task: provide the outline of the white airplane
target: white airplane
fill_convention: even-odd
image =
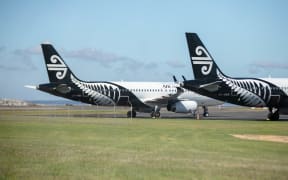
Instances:
[[[269,109],[268,120],[279,120],[279,114],[288,114],[288,78],[233,78],[225,75],[219,68],[210,54],[205,47],[196,33],[186,33],[186,36],[195,80],[183,81],[182,87],[196,92],[203,95],[223,101],[242,106],[257,107],[268,107]]]
[[[94,105],[109,106],[115,106],[115,105],[132,107],[132,110],[127,112],[127,117],[136,117],[136,111],[141,112],[147,112],[151,113],[151,117],[160,117],[160,109],[166,107],[168,111],[172,111],[178,113],[188,113],[195,112],[200,105],[204,108],[204,116],[208,116],[207,106],[211,106],[223,104],[223,102],[209,98],[181,88],[179,83],[171,82],[124,82],[122,81],[118,82],[96,81],[92,82],[82,81],[75,76],[51,44],[41,44],[42,48],[50,83],[42,84],[35,86],[25,86],[27,87],[36,89],[57,96]]]

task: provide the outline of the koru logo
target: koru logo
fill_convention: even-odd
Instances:
[[[195,50],[195,52],[197,56],[195,57],[191,57],[193,65],[194,64],[203,65],[201,69],[201,73],[204,75],[208,75],[211,71],[212,69],[213,63],[212,59],[209,54],[203,46],[197,46]],[[204,52],[204,57],[203,55]]]
[[[60,57],[56,55],[52,55],[50,58],[50,62],[53,64],[47,64],[48,71],[56,71],[56,78],[60,80],[64,78],[65,77],[67,72],[67,68],[66,66]]]

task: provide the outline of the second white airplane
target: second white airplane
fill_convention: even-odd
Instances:
[[[115,82],[99,81],[89,82],[78,79],[72,72],[51,44],[41,44],[50,83],[42,84],[38,85],[35,89],[49,93],[53,95],[58,96],[77,101],[94,105],[111,106],[119,105],[132,107],[132,110],[127,112],[127,117],[136,117],[136,111],[141,112],[147,112],[151,113],[151,117],[160,117],[160,109],[164,107],[169,111],[172,111],[178,113],[190,113],[196,111],[199,106],[204,107],[204,116],[208,116],[207,106],[211,106],[223,104],[223,102],[209,98],[181,88],[179,84],[174,82]]]

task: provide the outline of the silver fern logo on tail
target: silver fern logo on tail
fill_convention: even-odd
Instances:
[[[217,74],[220,80],[221,79],[227,85],[231,88],[232,91],[236,93],[239,97],[239,101],[240,99],[244,104],[244,105],[252,107],[263,107],[267,106],[268,102],[270,101],[271,95],[271,90],[270,85],[262,81],[254,79],[234,79],[226,77],[217,70]]]
[[[71,77],[72,82],[91,98],[92,98],[95,104],[100,105],[114,105],[119,101],[120,97],[120,89],[116,86],[112,84],[106,83],[93,83],[78,81],[80,80],[76,79],[72,74]]]
[[[207,51],[203,46],[197,46],[195,50],[195,52],[197,56],[195,57],[191,57],[192,61],[193,64],[202,65],[203,65],[201,69],[201,73],[204,75],[208,75],[211,71],[212,70],[213,62],[211,57]]]
[[[56,78],[60,80],[65,78],[63,77],[65,77],[67,72],[67,68],[63,61],[60,57],[56,55],[52,55],[50,58],[50,62],[53,64],[47,64],[48,70],[49,71],[56,71]]]

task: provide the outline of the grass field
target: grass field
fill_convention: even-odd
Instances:
[[[67,116],[67,110],[44,110],[27,111],[21,110],[0,110],[0,179],[222,179],[278,179],[288,179],[288,144],[286,143],[246,140],[234,138],[230,134],[242,134],[281,135],[288,136],[288,121],[271,122],[267,121],[226,120],[151,119],[101,118],[92,118]],[[78,113],[71,110],[68,114]]]

